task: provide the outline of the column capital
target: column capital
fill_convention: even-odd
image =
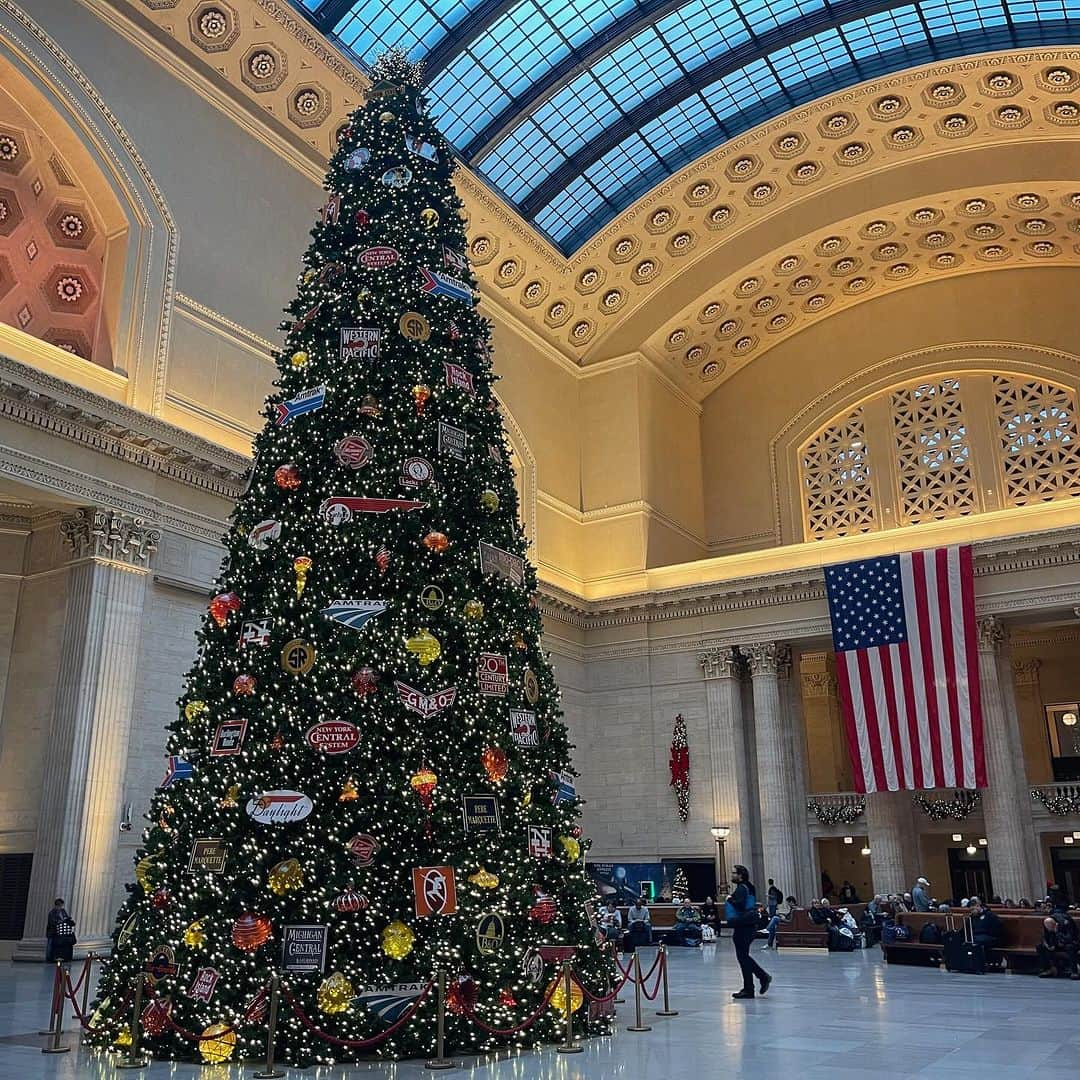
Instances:
[[[1037,686],[1039,681],[1039,669],[1042,662],[1037,658],[1013,659],[1014,686]]]
[[[61,535],[77,559],[90,558],[122,563],[136,569],[147,570],[161,537],[160,530],[145,519],[114,510],[95,507],[81,508],[73,515],[64,519],[60,524]]]
[[[836,696],[837,686],[835,675],[831,671],[825,670],[823,671],[803,671],[801,679],[802,683],[802,690],[804,698],[828,698]]]
[[[777,642],[759,642],[739,646],[739,651],[747,660],[752,678],[767,675],[777,677],[784,676],[790,671],[791,659],[791,650],[788,644]]]
[[[978,648],[980,651],[997,653],[1007,638],[1007,634],[1004,624],[996,616],[985,616],[977,619]]]
[[[741,677],[744,669],[742,659],[734,646],[721,646],[699,654],[699,661],[706,679],[716,679],[720,678],[737,679]]]

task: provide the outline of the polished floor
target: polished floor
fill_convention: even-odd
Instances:
[[[581,1055],[563,1056],[550,1050],[479,1060],[459,1060],[455,1074],[482,1080],[581,1080],[595,1078],[630,1080],[709,1080],[721,1077],[785,1077],[794,1080],[865,1080],[871,1076],[998,1080],[1074,1075],[1080,1067],[1080,983],[1009,975],[966,976],[913,967],[885,967],[877,951],[838,955],[800,951],[761,954],[775,981],[767,997],[748,1002],[731,1001],[737,971],[729,940],[716,947],[671,951],[674,1018],[659,1018],[646,1011],[650,1033],[630,1033],[624,1026],[633,1022],[632,1002],[619,1007],[620,1030],[612,1037],[590,1041]],[[44,967],[0,964],[0,1080],[79,1080],[126,1075],[224,1080],[250,1075],[254,1068],[154,1065],[140,1073],[118,1073],[108,1061],[83,1050],[55,1057],[42,1055],[36,1032],[48,1015],[50,973]],[[289,1077],[410,1079],[431,1075],[418,1063],[369,1065],[289,1072]]]

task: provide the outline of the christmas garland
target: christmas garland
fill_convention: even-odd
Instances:
[[[1056,816],[1063,816],[1080,815],[1080,788],[1074,788],[1068,793],[1054,793],[1045,789],[1035,788],[1031,790],[1031,799],[1040,801],[1049,813]]]
[[[981,802],[981,792],[965,789],[957,789],[952,799],[931,799],[922,793],[916,793],[913,797],[913,801],[932,821],[942,821],[947,819],[962,820],[966,819],[977,809]]]
[[[865,812],[865,803],[861,801],[832,802],[809,798],[807,802],[807,810],[814,813],[821,824],[829,826],[841,824],[848,825],[854,824]]]
[[[670,785],[675,789],[678,813],[681,821],[685,823],[688,817],[690,804],[690,764],[687,731],[683,716],[679,714],[675,720],[670,753]]]

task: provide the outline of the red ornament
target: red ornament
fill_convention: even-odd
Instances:
[[[276,469],[274,473],[274,480],[276,485],[284,490],[295,490],[299,488],[301,484],[301,477],[300,472],[297,466],[293,464],[283,464]]]
[[[430,813],[432,809],[432,794],[437,785],[437,775],[423,764],[420,769],[410,778],[410,785],[419,797],[425,810]]]
[[[508,759],[505,751],[497,747],[488,747],[482,752],[481,760],[487,774],[488,779],[497,784],[504,779],[508,770]]]
[[[450,541],[444,533],[436,531],[430,531],[423,539],[423,545],[433,552],[441,553],[446,551],[450,545]]]
[[[232,929],[232,942],[239,949],[246,951],[254,951],[269,940],[272,934],[272,924],[266,916],[250,912],[246,912],[235,920]]]
[[[387,547],[383,544],[375,554],[374,559],[379,570],[381,576],[385,574],[391,563],[391,553]]]
[[[367,897],[355,891],[353,882],[349,882],[345,891],[336,898],[333,905],[336,911],[343,913],[354,913],[366,910],[369,905]]]
[[[167,1020],[171,1014],[172,1008],[171,998],[165,996],[163,999],[150,1001],[144,1009],[140,1018],[141,1025],[144,1033],[154,1037],[159,1036],[165,1032]]]
[[[459,340],[461,336],[461,331],[455,322],[451,321],[448,326],[447,332],[450,340],[455,341]]]
[[[570,832],[570,836],[576,839],[582,837],[583,831],[580,825],[575,825],[571,828]]]
[[[209,607],[210,614],[219,627],[224,627],[230,613],[241,609],[241,601],[235,592],[230,591],[215,596],[211,601]]]
[[[355,223],[359,228],[363,228],[369,224],[370,220],[370,216],[368,212],[362,209],[358,209],[354,217]]]
[[[165,887],[160,887],[152,893],[150,898],[152,906],[156,909],[162,911],[166,910],[169,906],[171,902],[171,895]]]
[[[362,698],[377,692],[379,675],[373,668],[365,666],[352,674],[351,679],[352,686],[356,694]]]
[[[474,979],[468,974],[459,974],[450,984],[447,989],[446,1002],[450,1010],[457,1015],[464,1015],[472,1012],[477,1003],[479,994],[477,985]]]
[[[528,913],[529,917],[545,925],[550,924],[557,913],[557,904],[553,897],[536,888],[536,898]]]
[[[425,384],[415,384],[412,390],[417,415],[422,415],[427,403],[431,397],[432,393],[431,388]]]
[[[234,693],[241,696],[250,696],[254,694],[256,686],[256,681],[253,676],[246,674],[241,674],[234,679],[232,687]]]
[[[511,1008],[516,1007],[518,1003],[512,992],[507,988],[501,988],[499,995],[499,1000],[501,1005]]]
[[[272,738],[269,745],[272,750],[279,751],[284,748],[284,740],[279,730],[277,731]]]

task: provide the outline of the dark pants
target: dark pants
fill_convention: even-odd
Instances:
[[[743,975],[743,990],[750,994],[754,992],[753,978],[756,976],[760,982],[767,978],[769,974],[750,956],[750,946],[756,936],[757,930],[755,926],[735,927],[733,931],[733,938],[736,955]]]
[[[1063,949],[1050,950],[1045,943],[1039,943],[1035,949],[1040,958],[1042,971],[1047,971],[1054,967],[1058,974],[1071,974],[1074,969],[1075,959],[1071,951]]]

